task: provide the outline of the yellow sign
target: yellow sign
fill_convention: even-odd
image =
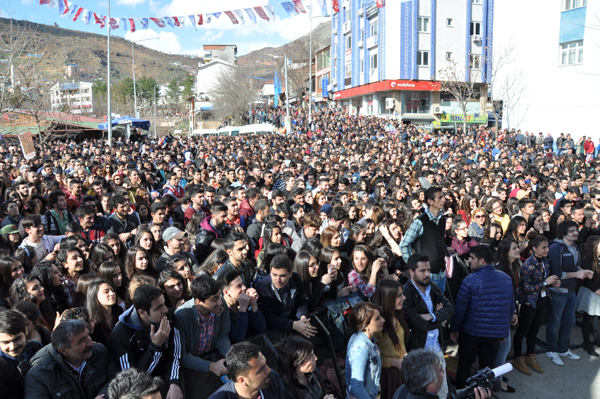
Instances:
[[[22,134],[18,136],[24,155],[27,160],[34,158],[36,154],[32,136],[31,131]]]
[[[435,128],[441,128],[441,122],[437,121],[432,121],[432,127]]]

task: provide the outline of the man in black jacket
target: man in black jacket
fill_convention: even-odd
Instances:
[[[298,331],[309,339],[316,334],[316,328],[311,325],[308,316],[308,305],[302,287],[302,282],[300,276],[292,270],[292,261],[285,255],[276,255],[273,259],[270,266],[270,275],[259,281],[256,285],[256,289],[259,295],[258,303],[267,322],[268,329],[285,332]]]
[[[212,216],[207,217],[201,221],[195,243],[195,255],[200,266],[213,251],[211,244],[217,238],[223,238],[230,232],[230,228],[225,225],[228,210],[227,206],[219,202],[215,202],[211,208]]]
[[[441,354],[441,358],[444,359],[442,347],[443,343],[442,330],[442,322],[450,320],[453,314],[453,307],[450,302],[441,292],[437,285],[430,283],[430,266],[428,256],[420,254],[413,254],[409,258],[407,263],[411,279],[404,285],[404,293],[405,299],[403,309],[405,319],[411,331],[410,338],[407,350],[418,349],[429,349]],[[446,397],[448,388],[445,378],[441,390],[441,397]]]
[[[109,352],[114,361],[118,363],[121,369],[138,368],[153,376],[160,377],[165,381],[161,390],[164,398],[173,399],[179,399],[183,397],[179,384],[181,349],[180,333],[177,327],[173,312],[165,306],[165,301],[162,290],[155,286],[145,284],[136,289],[133,299],[133,305],[119,317],[119,321],[110,336],[109,345]]]

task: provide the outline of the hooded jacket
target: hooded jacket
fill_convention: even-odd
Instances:
[[[216,238],[222,238],[229,232],[229,228],[227,226],[223,226],[220,230],[216,230],[210,222],[212,219],[212,215],[202,220],[200,224],[200,228],[196,237],[195,246],[195,255],[200,266],[213,251],[211,244]]]
[[[168,340],[159,347],[152,343],[149,330],[143,324],[135,307],[131,306],[119,317],[119,321],[115,326],[110,338],[108,347],[109,353],[113,359],[119,366],[122,371],[131,368],[137,368],[144,371],[150,375],[161,377],[166,383],[179,385],[181,353],[181,337],[173,312],[169,309],[167,316],[171,326],[171,330]],[[155,324],[155,332],[160,327]]]

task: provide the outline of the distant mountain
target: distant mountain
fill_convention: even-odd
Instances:
[[[0,37],[3,42],[1,49],[5,51],[7,39],[12,36],[14,41],[26,44],[18,51],[24,56],[29,54],[44,54],[37,68],[42,72],[63,74],[64,66],[71,63],[76,64],[91,76],[81,80],[94,80],[90,77],[106,79],[107,71],[107,38],[105,34],[66,29],[60,27],[15,20],[0,18]],[[201,58],[172,54],[168,54],[139,45],[134,45],[135,53],[135,68],[137,77],[145,75],[153,77],[160,83],[166,83],[175,78],[181,80],[191,72],[195,72]],[[111,37],[111,80],[116,81],[132,76],[132,65],[131,42],[119,37]],[[19,32],[23,32],[25,28],[23,39],[19,39]],[[24,41],[27,36],[32,39],[28,42]],[[12,34],[10,27],[11,21],[13,25]]]

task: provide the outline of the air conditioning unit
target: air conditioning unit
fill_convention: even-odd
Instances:
[[[360,8],[358,11],[358,15],[361,16],[365,15],[364,14],[364,8]]]
[[[337,28],[335,28],[332,30],[332,34],[335,35],[337,34]]]
[[[441,114],[442,112],[442,107],[440,106],[433,106],[433,113],[436,114]]]
[[[472,37],[474,42],[480,42],[482,41],[482,37],[479,35],[473,35]]]
[[[361,41],[358,41],[358,46],[359,48],[363,48],[364,47],[364,43],[363,40],[359,40]]]
[[[333,55],[333,59],[337,59],[338,55],[337,57],[337,53],[334,53]]]
[[[386,98],[386,109],[394,109],[395,105],[395,99],[393,98]]]

